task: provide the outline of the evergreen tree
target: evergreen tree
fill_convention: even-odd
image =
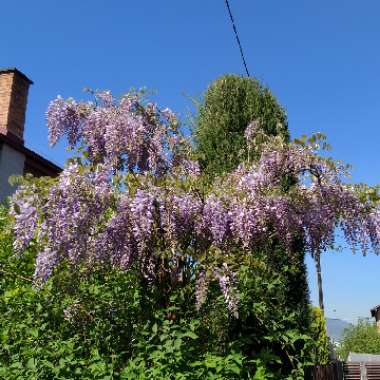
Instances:
[[[217,176],[232,172],[248,155],[245,134],[245,130],[250,123],[257,121],[260,125],[261,130],[268,135],[275,136],[280,136],[288,143],[290,139],[286,112],[267,87],[262,86],[255,78],[245,78],[235,75],[229,74],[221,77],[212,82],[205,94],[203,103],[200,105],[195,132],[196,147],[195,151],[202,169],[207,175],[210,181]],[[304,251],[301,242],[292,255],[289,255],[274,241],[270,246],[266,259],[268,264],[272,269],[273,276],[282,275],[282,282],[285,286],[286,305],[283,305],[285,312],[296,312],[298,321],[298,327],[307,328],[309,324],[309,297],[304,259]],[[290,182],[287,187],[291,186]]]
[[[312,321],[311,328],[313,335],[313,337],[316,343],[315,360],[316,364],[324,365],[328,364],[329,360],[329,339],[327,335],[327,331],[326,322],[324,315],[322,311],[319,307],[312,307]]]
[[[235,75],[225,75],[214,81],[206,91],[203,104],[200,106],[195,134],[196,142],[196,151],[203,170],[212,178],[221,174],[231,172],[241,161],[247,157],[246,141],[244,135],[245,130],[251,122],[258,121],[267,135],[282,135],[287,142],[289,138],[286,113],[268,89],[252,78],[245,78]]]

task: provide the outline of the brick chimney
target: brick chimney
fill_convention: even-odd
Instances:
[[[15,68],[7,68],[5,69],[0,69],[0,134],[5,135],[19,143],[23,144],[24,140],[24,126],[29,86],[34,83],[22,73]]]

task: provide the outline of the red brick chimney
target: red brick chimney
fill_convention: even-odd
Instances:
[[[7,136],[15,141],[23,144],[24,140],[24,129],[26,108],[29,86],[34,83],[22,73],[15,68],[8,68],[6,69],[0,69],[0,133]]]

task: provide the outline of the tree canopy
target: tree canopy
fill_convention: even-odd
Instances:
[[[240,162],[247,158],[248,152],[244,133],[248,125],[255,121],[259,122],[264,133],[271,136],[280,135],[287,142],[289,138],[286,113],[269,90],[253,78],[245,78],[230,74],[221,77],[211,83],[198,110],[197,124],[195,132],[196,144],[196,149],[202,169],[212,178],[221,174],[230,172],[237,167]]]
[[[371,321],[361,320],[355,325],[353,324],[344,331],[343,336],[338,349],[338,353],[343,360],[347,359],[348,354],[351,352],[373,354],[380,354],[380,334],[378,333],[376,324]]]

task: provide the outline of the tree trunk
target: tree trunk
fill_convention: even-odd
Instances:
[[[314,258],[316,267],[317,279],[318,288],[319,302],[319,306],[321,310],[322,314],[324,314],[324,309],[323,290],[322,283],[321,264],[321,257],[320,253],[317,253]]]

